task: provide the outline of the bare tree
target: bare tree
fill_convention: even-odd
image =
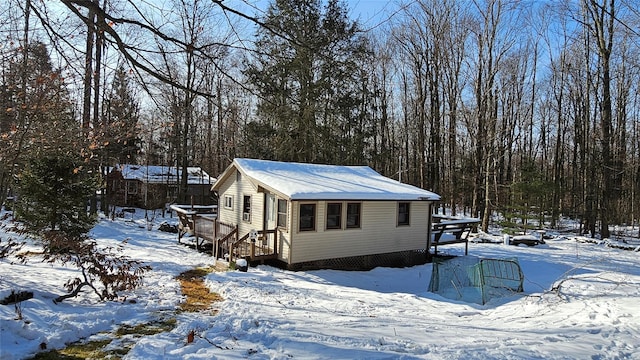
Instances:
[[[502,155],[497,153],[496,142],[496,133],[498,105],[496,94],[496,78],[504,57],[514,44],[514,40],[502,28],[510,10],[505,2],[501,0],[492,0],[485,3],[475,2],[478,17],[472,29],[475,37],[475,47],[477,54],[474,65],[476,74],[474,82],[475,107],[476,119],[475,167],[476,180],[474,184],[472,211],[474,215],[482,215],[482,230],[487,231],[492,208],[491,203],[492,176],[495,176],[495,162],[497,157]]]
[[[605,0],[601,3],[594,0],[583,0],[583,6],[590,23],[585,24],[594,38],[599,59],[599,75],[601,83],[600,117],[601,145],[601,156],[602,160],[601,173],[602,183],[600,213],[600,233],[603,238],[609,238],[609,225],[614,194],[612,178],[612,173],[620,170],[613,167],[611,150],[612,134],[612,113],[613,115],[611,88],[612,84],[610,65],[614,39],[614,24],[616,13],[615,0]]]

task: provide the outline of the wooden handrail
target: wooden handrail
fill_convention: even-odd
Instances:
[[[218,240],[219,243],[228,241],[229,240],[235,235],[236,235],[238,231],[238,227],[236,226],[233,230],[222,238]]]
[[[232,243],[231,247],[234,248],[241,243],[245,241],[249,238],[249,232],[242,237],[237,240],[233,243]]]
[[[221,238],[217,240],[214,240],[214,250],[213,254],[216,258],[218,255],[218,249],[220,248],[221,244],[228,242],[230,240],[235,236],[237,236],[238,228],[237,226],[234,226],[232,230]]]
[[[242,243],[248,239],[249,237],[249,232],[242,237],[236,240],[236,241],[231,244],[229,254],[229,261],[231,262],[233,259],[234,250]]]

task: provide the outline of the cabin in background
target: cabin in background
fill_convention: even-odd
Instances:
[[[238,158],[219,177],[211,189],[218,193],[219,202],[216,228],[235,229],[234,237],[228,231],[215,238],[220,252],[233,256],[239,242],[250,242],[254,255],[256,247],[261,249],[260,253],[284,263],[285,267],[296,270],[324,268],[345,269],[368,269],[378,266],[408,266],[426,262],[429,256],[432,204],[440,199],[439,195],[383,176],[367,166],[344,166],[281,162]]]
[[[119,206],[128,206],[149,209],[165,208],[165,204],[171,204],[178,201],[178,188],[182,175],[182,167],[122,164],[111,168],[107,175],[107,193],[109,204]],[[211,205],[216,201],[211,192],[211,185],[216,179],[212,178],[200,167],[187,167],[187,177],[186,202],[198,205]]]

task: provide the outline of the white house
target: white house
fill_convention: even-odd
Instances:
[[[344,166],[281,162],[240,158],[235,160],[219,177],[211,188],[219,194],[218,222],[237,226],[238,238],[253,232],[254,244],[257,233],[261,234],[257,242],[275,251],[274,257],[291,269],[324,268],[345,268],[360,269],[378,266],[406,266],[425,261],[429,249],[432,204],[441,198],[438,194],[382,176],[368,166]]]

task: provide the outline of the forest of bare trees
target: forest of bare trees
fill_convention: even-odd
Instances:
[[[58,1],[10,0],[0,10],[0,201],[10,196],[27,162],[45,151],[74,153],[95,171],[124,162],[202,167],[215,177],[236,157],[369,166],[387,176],[442,194],[441,210],[482,218],[485,231],[493,220],[505,225],[534,215],[557,227],[562,216],[578,219],[581,232],[608,238],[615,224],[638,224],[640,179],[640,5],[636,0],[571,0],[549,1],[475,0],[413,0],[387,5],[374,25],[360,23],[347,0],[276,0],[264,1],[170,0],[159,3],[128,0],[62,0]]]

